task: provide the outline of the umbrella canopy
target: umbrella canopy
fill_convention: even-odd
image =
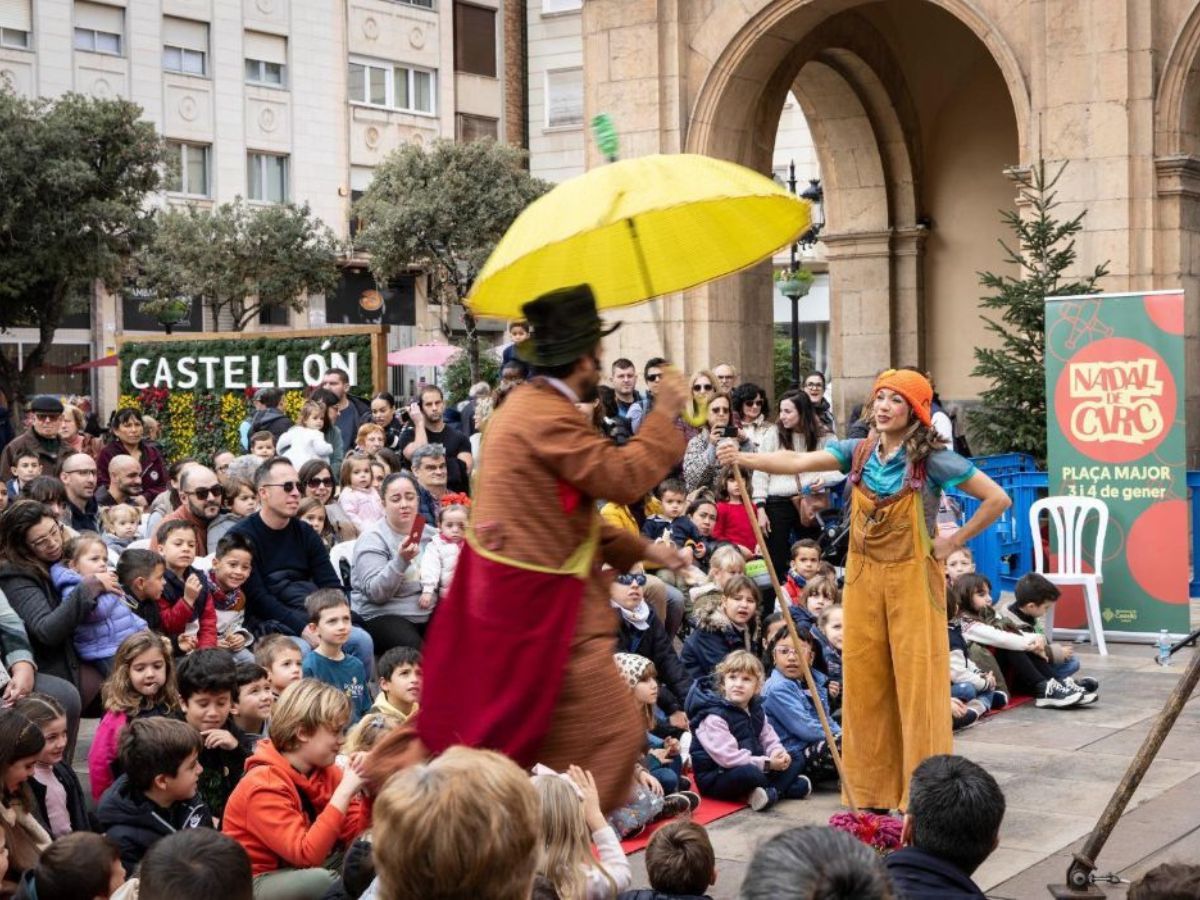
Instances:
[[[694,154],[644,156],[607,164],[561,184],[533,203],[518,217],[492,253],[475,282],[466,303],[477,316],[520,318],[523,304],[548,291],[579,283],[590,283],[600,309],[622,306],[705,283],[759,262],[798,237],[809,224],[809,205],[769,178],[734,163]]]
[[[441,343],[425,343],[390,352],[387,357],[387,361],[390,366],[442,366],[460,352],[461,348]]]
[[[73,365],[69,367],[71,371],[81,371],[94,368],[109,367],[113,367],[119,365],[119,359],[117,355],[113,354]]]

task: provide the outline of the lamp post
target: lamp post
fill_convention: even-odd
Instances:
[[[780,280],[780,292],[789,298],[791,306],[790,336],[791,344],[791,377],[794,384],[800,385],[799,354],[799,333],[798,304],[800,299],[807,294],[811,285],[811,275],[806,279],[798,278],[798,250],[800,246],[809,247],[815,244],[824,222],[823,209],[823,193],[819,179],[810,179],[808,187],[797,196],[810,202],[810,225],[792,245],[788,278]],[[789,165],[788,189],[796,196],[797,183],[794,159]]]

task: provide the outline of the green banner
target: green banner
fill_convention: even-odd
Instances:
[[[1051,496],[1096,498],[1106,503],[1110,516],[1104,545],[1100,602],[1105,633],[1153,634],[1164,628],[1175,634],[1189,632],[1188,580],[1189,545],[1186,476],[1184,314],[1184,293],[1172,291],[1047,299],[1045,324],[1049,489]],[[1066,588],[1055,612],[1055,627],[1082,628],[1086,622],[1081,588]],[[1085,571],[1090,571],[1095,527],[1084,536]],[[1059,549],[1051,544],[1052,560]]]

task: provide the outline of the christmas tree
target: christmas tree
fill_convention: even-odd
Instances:
[[[1108,273],[1107,263],[1099,265],[1087,276],[1067,278],[1066,274],[1076,261],[1075,237],[1082,229],[1086,210],[1064,222],[1052,215],[1058,204],[1053,190],[1065,168],[1065,163],[1048,179],[1043,160],[1031,172],[1017,175],[1021,195],[1030,208],[1025,216],[1016,211],[1002,211],[1002,219],[1015,235],[1015,247],[1001,239],[1007,261],[1018,266],[1016,276],[980,273],[980,284],[992,293],[980,299],[984,307],[998,312],[994,316],[982,315],[987,329],[999,338],[999,346],[975,349],[976,365],[971,374],[987,379],[992,385],[981,393],[980,405],[970,413],[972,444],[982,453],[1021,452],[1031,454],[1044,466],[1046,456],[1047,412],[1044,359],[1045,297],[1098,293],[1097,282]]]

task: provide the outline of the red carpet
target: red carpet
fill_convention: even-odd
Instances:
[[[1017,695],[1010,698],[1008,703],[1001,709],[998,710],[994,709],[985,714],[983,718],[986,719],[993,716],[1002,714],[1007,711],[1014,709],[1027,703],[1032,702],[1035,698],[1029,695]]]
[[[743,808],[747,808],[747,804],[723,801],[709,798],[703,798],[701,804],[691,815],[691,820],[699,824],[707,824],[727,816]],[[627,855],[644,849],[655,831],[663,825],[678,819],[664,819],[649,825],[645,830],[635,837],[622,841],[622,847]]]

